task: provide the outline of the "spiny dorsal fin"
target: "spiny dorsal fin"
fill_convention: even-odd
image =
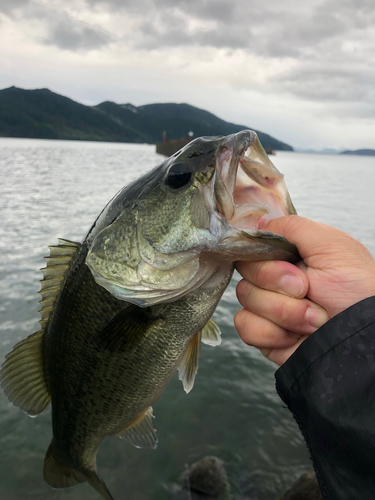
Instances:
[[[43,280],[41,280],[41,288],[40,293],[43,299],[40,301],[41,307],[40,311],[41,317],[41,326],[44,330],[52,314],[56,300],[60,292],[63,283],[68,271],[80,248],[80,243],[70,241],[63,239],[58,239],[58,246],[49,246],[50,250],[50,256],[46,257],[47,266],[41,269],[43,273]]]
[[[212,319],[210,319],[202,331],[202,342],[205,344],[212,346],[216,346],[221,344],[221,333],[219,328],[216,324]]]
[[[35,416],[41,413],[50,403],[50,395],[45,381],[43,365],[42,339],[44,331],[40,330],[17,344],[7,356],[5,361],[2,366],[0,374],[0,383],[7,397],[15,406],[19,407],[31,416]]]
[[[135,447],[140,448],[144,448],[146,447],[156,449],[158,440],[157,434],[152,422],[152,418],[154,418],[153,413],[152,407],[149,407],[143,415],[139,418],[129,427],[117,434],[121,438],[129,440]]]
[[[41,291],[39,292],[42,296],[40,313],[41,317],[41,330],[31,335],[16,345],[11,352],[7,355],[0,372],[0,383],[9,400],[31,416],[35,416],[41,413],[50,403],[50,396],[44,375],[43,346],[43,337],[54,308],[55,303],[68,270],[80,247],[79,243],[59,239],[59,245],[50,247],[51,255],[47,258],[47,267],[43,269],[44,278],[41,282]]]
[[[199,332],[195,334],[190,343],[183,357],[180,365],[178,369],[179,371],[179,379],[182,381],[185,392],[188,394],[193,387],[195,379],[196,374],[198,370],[199,360],[200,348],[202,333],[200,330]]]

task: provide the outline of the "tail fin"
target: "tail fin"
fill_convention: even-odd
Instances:
[[[78,484],[87,480],[85,476],[81,473],[71,468],[65,466],[61,464],[55,456],[52,450],[52,446],[50,445],[47,451],[44,463],[44,478],[47,483],[54,488],[64,488],[72,486]]]
[[[98,474],[96,470],[88,470],[83,473],[74,469],[65,466],[60,463],[54,454],[51,445],[50,445],[47,451],[44,463],[44,479],[52,488],[64,488],[76,485],[87,480],[106,500],[114,500],[112,496],[104,482]]]

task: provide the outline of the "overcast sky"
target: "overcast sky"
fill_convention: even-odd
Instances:
[[[97,104],[105,100],[138,105],[156,102],[185,102],[212,112],[223,119],[263,131],[296,147],[375,148],[375,0],[102,0],[0,0],[0,89],[14,85],[24,88],[47,88],[85,104]]]

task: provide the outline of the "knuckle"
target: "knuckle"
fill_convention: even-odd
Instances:
[[[251,301],[256,287],[251,283],[246,280],[242,280],[237,284],[236,291],[237,297],[242,306],[248,308],[249,304],[251,304]]]
[[[279,300],[276,306],[275,311],[276,316],[279,318],[282,324],[291,327],[295,325],[302,325],[306,322],[305,318],[307,306],[301,299],[289,299],[285,300]]]
[[[234,321],[235,327],[240,337],[243,342],[249,345],[253,345],[252,340],[252,333],[250,313],[244,309],[242,309],[236,313],[234,317]]]
[[[254,265],[253,274],[253,281],[258,287],[268,290],[275,288],[272,285],[275,281],[277,277],[278,269],[276,262],[272,261],[264,261],[266,262],[261,262]]]
[[[291,312],[287,301],[282,297],[280,297],[274,307],[274,313],[276,317],[280,319],[282,323],[288,323],[289,320],[291,316]]]
[[[243,309],[242,309],[235,314],[234,319],[234,324],[237,331],[241,336],[241,331],[242,333],[244,329],[245,319],[245,314],[243,313],[247,312]]]
[[[264,279],[265,267],[264,263],[256,263],[258,264],[254,264],[253,269],[252,275],[253,281],[257,284],[263,283]]]
[[[248,283],[245,279],[241,279],[243,280],[239,281],[236,287],[236,291],[237,297],[245,295],[248,287]]]

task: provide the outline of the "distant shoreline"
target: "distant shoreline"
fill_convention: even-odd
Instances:
[[[375,149],[361,149],[357,150],[347,150],[340,153],[340,154],[351,155],[370,156],[375,156]]]
[[[186,137],[215,136],[224,136],[237,133],[245,129],[252,129],[253,127],[226,122],[213,114],[185,103],[159,103],[137,106],[106,101],[94,106],[88,106],[53,92],[46,88],[31,90],[27,90],[15,87],[0,90],[0,137],[78,140],[146,144],[156,144],[164,138],[171,140],[180,140]],[[293,147],[265,133],[255,130],[264,149],[293,151]]]

